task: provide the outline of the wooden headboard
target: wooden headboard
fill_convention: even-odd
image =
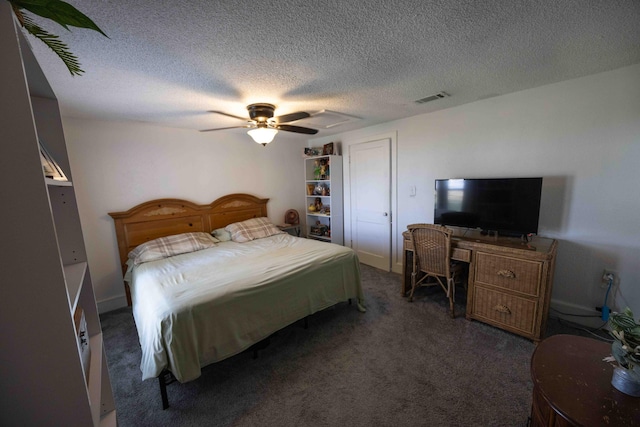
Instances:
[[[124,212],[113,212],[109,214],[114,220],[120,258],[123,274],[126,270],[127,254],[135,247],[145,242],[161,237],[188,232],[209,232],[232,223],[252,218],[267,216],[267,203],[269,199],[261,199],[248,194],[232,194],[222,197],[207,205],[198,205],[188,201],[179,199],[162,199],[152,200],[138,205]],[[129,287],[125,286],[128,304],[131,305]]]

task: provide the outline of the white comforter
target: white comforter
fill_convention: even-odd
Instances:
[[[353,297],[360,311],[364,311],[358,259],[354,251],[342,246],[281,234],[245,243],[225,242],[209,249],[142,264],[132,270],[131,290],[134,314],[142,350],[141,368],[143,379],[157,377],[163,369],[168,368],[180,382],[186,382],[199,377],[201,367],[237,354],[276,331],[308,315]]]

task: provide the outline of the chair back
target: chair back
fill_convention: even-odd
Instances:
[[[429,224],[413,224],[408,226],[409,231],[414,250],[414,263],[416,263],[416,270],[440,276],[450,277],[451,247],[451,241],[452,231],[444,226]]]

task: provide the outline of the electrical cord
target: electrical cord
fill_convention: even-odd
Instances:
[[[613,339],[603,337],[595,333],[601,330],[608,324],[610,309],[607,305],[608,297],[613,284],[613,275],[608,275],[608,285],[602,308],[602,315],[585,315],[565,313],[551,307],[549,308],[560,315],[587,318],[593,318],[597,317],[602,319],[604,323],[596,329],[590,329],[576,325],[563,319],[558,318],[559,323],[563,324],[572,328],[586,332],[594,336],[600,340],[608,342],[613,342]]]
[[[575,314],[565,313],[553,308],[554,307],[550,307],[551,310],[559,314],[567,316],[580,317],[595,317],[599,318],[602,316],[598,315],[587,315]]]
[[[559,323],[572,328],[583,331],[593,336],[602,341],[607,342],[611,342],[615,341],[611,338],[600,335],[595,333],[602,330],[609,322],[605,322],[599,327],[594,329],[590,329],[585,327],[579,326],[573,323],[557,317]]]
[[[609,317],[610,311],[610,309],[607,304],[609,293],[612,287],[613,283],[613,276],[610,272],[607,276],[608,278],[608,285],[604,300],[604,302],[602,308],[602,320],[607,321]]]

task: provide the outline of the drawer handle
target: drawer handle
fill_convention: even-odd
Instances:
[[[501,276],[507,278],[514,278],[516,277],[514,272],[510,270],[502,269],[504,270],[499,270],[497,273],[498,276]]]
[[[505,305],[503,305],[499,304],[494,307],[495,310],[501,313],[506,314],[511,314],[511,310]]]

